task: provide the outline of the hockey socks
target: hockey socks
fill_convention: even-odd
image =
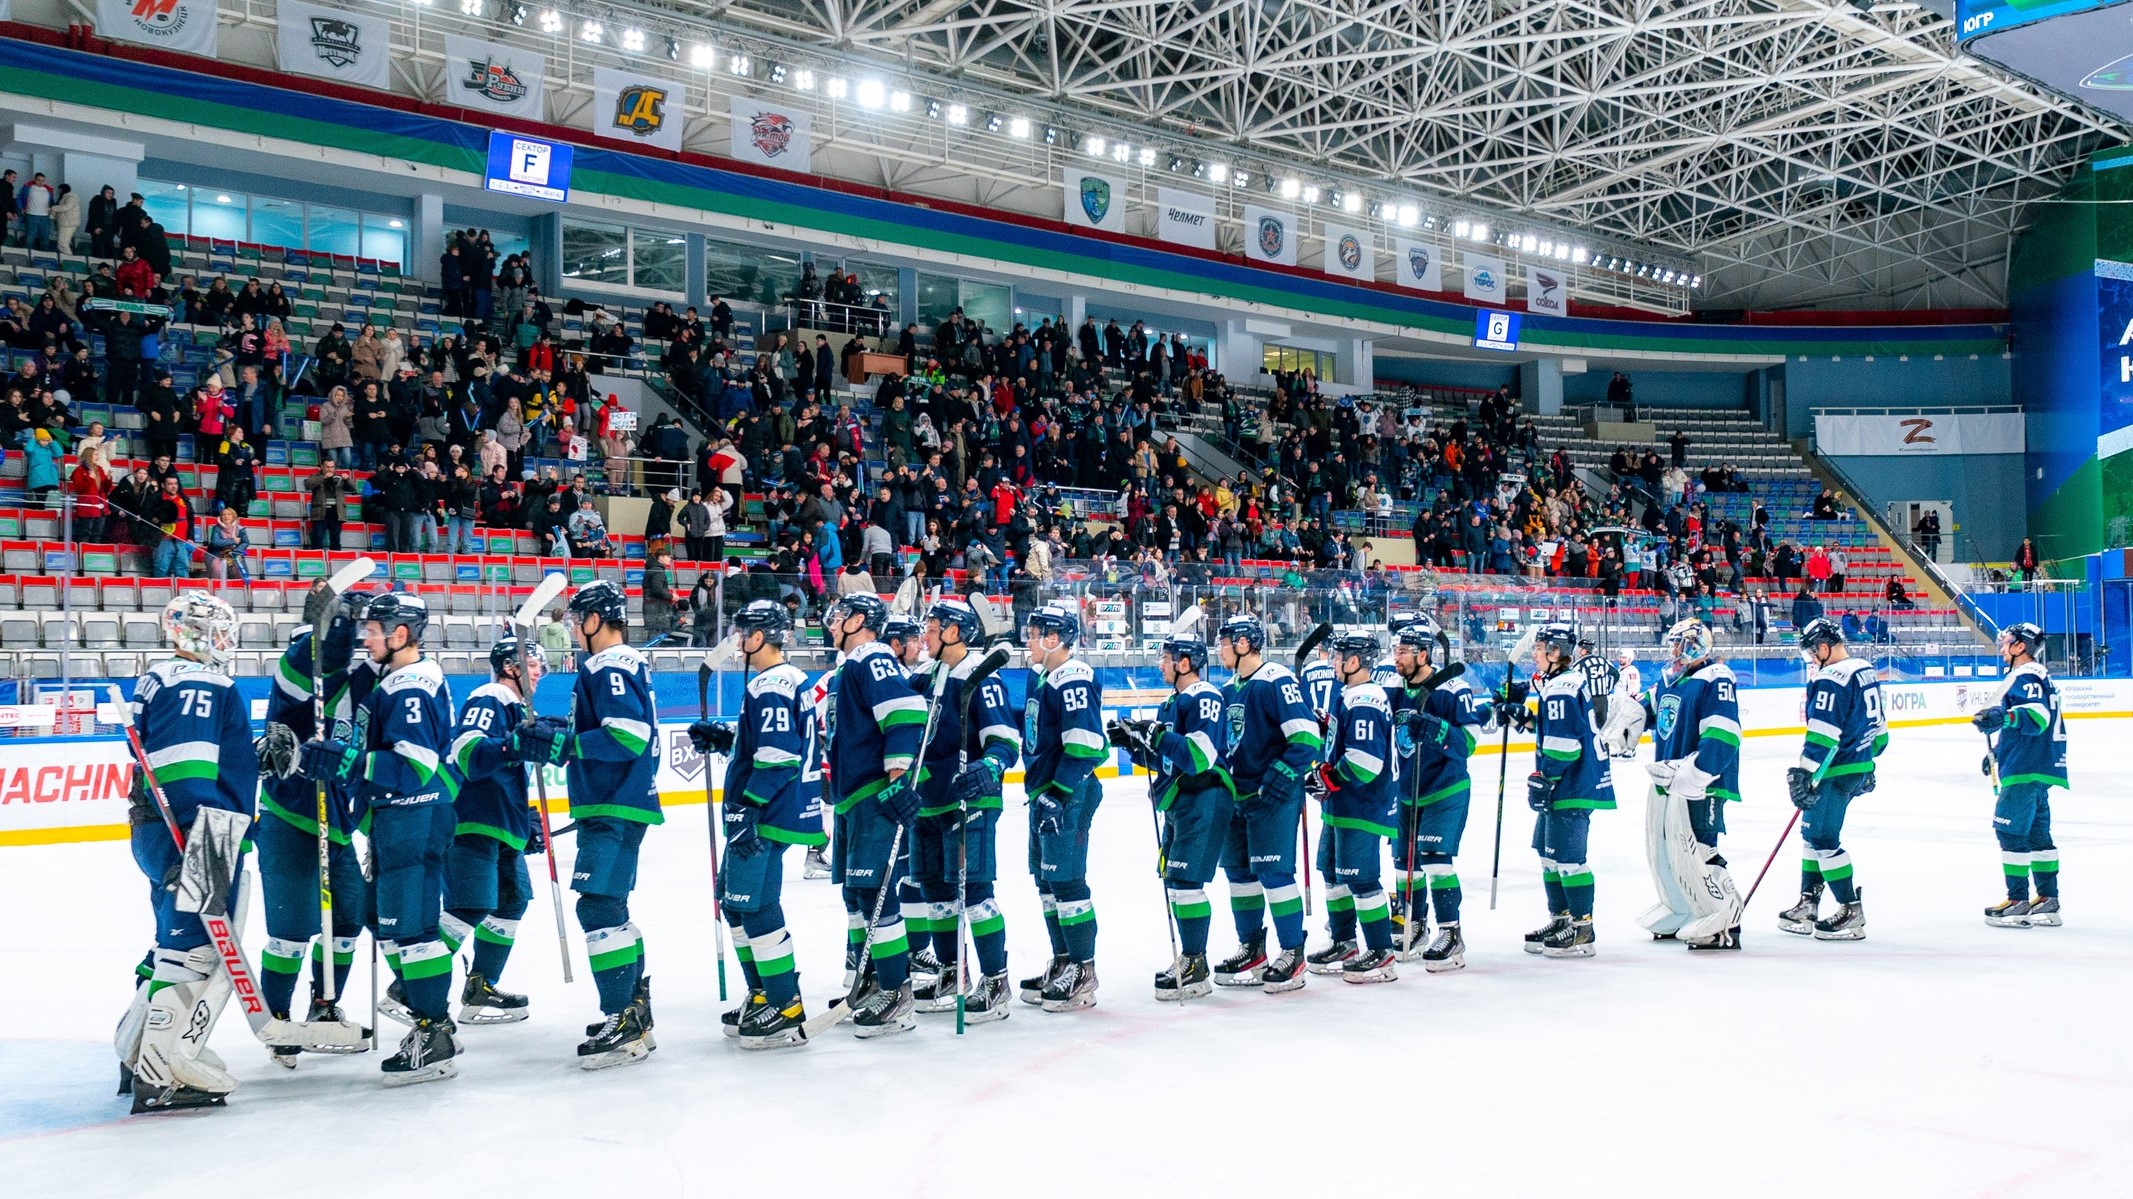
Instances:
[[[2031,874],[2039,898],[2058,899],[2059,855],[2056,849],[2034,851],[2031,855]]]
[[[1266,899],[1261,882],[1251,878],[1240,879],[1232,878],[1229,883],[1230,905],[1239,943],[1248,943],[1264,931]]]
[[[1329,934],[1335,942],[1356,940],[1357,910],[1357,901],[1348,886],[1336,884],[1328,887],[1326,895],[1326,908]]]
[[[589,930],[585,933],[586,949],[603,1014],[620,1013],[629,1007],[642,969],[642,938],[633,924],[625,923],[621,925]]]
[[[1006,942],[1004,918],[994,898],[990,884],[972,884],[965,898],[964,913],[981,973],[985,976],[1001,974],[1006,970]],[[945,948],[937,949],[937,954],[945,964],[957,961],[955,920],[951,911],[946,934],[936,934],[937,947],[945,943]]]
[[[750,992],[763,989],[755,959],[750,934],[746,927],[747,917],[728,908],[723,914],[733,939],[735,953]]]
[[[1056,902],[1056,917],[1067,957],[1078,962],[1089,962],[1094,960],[1097,927],[1094,907],[1086,881],[1053,883],[1053,897]]]
[[[1827,886],[1833,898],[1840,904],[1856,903],[1857,895],[1851,858],[1848,852],[1841,849],[1820,850],[1811,848],[1812,857],[1803,861],[1803,894],[1815,890],[1816,879]]]
[[[736,929],[736,944],[743,956],[744,969],[751,989],[761,989],[775,1007],[781,1010],[790,1006],[798,997],[798,983],[791,942],[780,911],[770,911],[747,914]]]
[[[438,936],[419,941],[400,943],[398,947],[399,973],[407,999],[407,1006],[416,1015],[434,1020],[443,1020],[449,1016],[454,957],[452,950]]]
[[[1266,890],[1265,895],[1278,943],[1282,949],[1300,948],[1307,941],[1303,922],[1302,895],[1292,876],[1263,874],[1260,879]]]
[[[1351,924],[1359,924],[1366,945],[1373,950],[1389,950],[1393,948],[1391,931],[1389,898],[1381,886],[1366,893],[1358,893],[1353,896],[1353,909],[1350,915]],[[1352,934],[1344,936],[1336,930],[1335,940],[1352,940]]]
[[[307,948],[306,942],[270,938],[263,949],[258,983],[268,1012],[290,1013],[297,980]]]
[[[1068,957],[1068,947],[1058,915],[1058,901],[1050,888],[1040,884],[1040,898],[1049,941],[1054,959],[1062,959]]]
[[[1460,906],[1462,895],[1458,876],[1450,863],[1432,864],[1425,867],[1429,898],[1434,910],[1437,922],[1441,925],[1458,923],[1460,919]]]
[[[1205,890],[1198,887],[1183,888],[1173,887],[1169,891],[1171,913],[1176,922],[1181,952],[1188,957],[1205,955],[1211,922],[1211,906]]]
[[[489,915],[474,927],[473,938],[472,972],[480,974],[492,985],[498,981],[506,965],[514,944],[518,920]]]
[[[871,952],[870,959],[876,983],[881,990],[893,993],[902,987],[909,978],[909,945],[906,928],[903,919],[900,915],[887,918],[870,931]]]
[[[1558,913],[1570,910],[1562,877],[1554,863],[1543,861],[1543,879],[1548,908],[1551,913]]]
[[[2003,873],[2008,899],[2016,904],[2028,901],[2030,891],[2030,877],[2032,868],[2031,855],[2025,852],[2003,852]]]
[[[1594,910],[1594,876],[1589,866],[1583,863],[1560,863],[1557,867],[1560,887],[1565,899],[1566,908],[1557,910],[1568,910],[1574,919],[1589,919]]]

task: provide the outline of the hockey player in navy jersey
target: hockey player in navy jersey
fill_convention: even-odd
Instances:
[[[909,950],[909,967],[917,1010],[926,1012],[929,998],[940,983],[941,960],[936,951],[935,935],[938,931],[930,904],[925,901],[920,881],[915,877],[912,856],[917,850],[915,826],[903,841],[896,902],[903,917]],[[887,644],[905,670],[915,694],[930,695],[933,676],[924,626],[912,617],[893,612],[884,622],[881,640]]]
[[[935,729],[919,772],[920,805],[913,833],[911,869],[919,886],[936,965],[936,981],[915,991],[919,1012],[952,1012],[965,981],[957,940],[959,904],[968,919],[979,968],[978,980],[965,997],[965,1022],[988,1022],[1006,1018],[1008,995],[1005,922],[995,898],[997,825],[1003,808],[1003,775],[1019,760],[1020,734],[1005,686],[996,675],[984,679],[969,706],[967,724],[961,711],[966,679],[983,658],[972,650],[983,641],[983,628],[977,611],[966,600],[948,597],[931,604],[922,631],[930,661],[923,690],[930,692],[933,669],[950,672],[934,713]],[[956,887],[960,876],[967,883],[959,897]]]
[[[1162,818],[1162,870],[1171,913],[1178,932],[1178,959],[1154,977],[1155,998],[1176,1002],[1212,993],[1212,974],[1206,954],[1212,909],[1205,889],[1218,865],[1234,805],[1231,785],[1225,765],[1226,735],[1225,705],[1221,691],[1204,678],[1209,650],[1198,636],[1174,635],[1162,642],[1158,664],[1163,679],[1175,689],[1152,721],[1123,721],[1106,728],[1111,743],[1127,750],[1135,763],[1154,772],[1148,794]]]
[[[1301,677],[1307,702],[1320,723],[1322,732],[1326,729],[1335,700],[1341,685],[1335,668],[1330,659],[1332,652],[1330,642],[1320,646],[1304,666]]]
[[[1240,942],[1240,950],[1215,968],[1217,985],[1262,988],[1271,993],[1299,989],[1306,981],[1306,936],[1302,915],[1302,897],[1295,878],[1305,776],[1312,771],[1323,743],[1298,678],[1289,668],[1264,660],[1265,630],[1256,617],[1246,614],[1227,618],[1217,631],[1217,653],[1233,674],[1225,690],[1227,768],[1235,788],[1236,808],[1226,835],[1223,868],[1230,885],[1232,912]],[[1269,963],[1265,948],[1265,921],[1269,908],[1281,954]]]
[[[782,603],[755,599],[732,618],[738,647],[750,675],[738,725],[700,721],[691,724],[688,735],[699,752],[723,754],[729,759],[723,800],[725,848],[720,875],[721,909],[734,935],[750,994],[725,1029],[744,1049],[759,1050],[804,1044],[806,1015],[782,903],[785,852],[789,846],[822,844],[819,793],[804,797],[799,780],[814,749],[814,722],[805,697],[806,673],[786,661],[783,652],[791,621]]]
[[[1331,665],[1342,686],[1331,705],[1325,761],[1315,769],[1323,806],[1318,864],[1328,883],[1327,902],[1332,944],[1307,956],[1309,970],[1355,983],[1389,982],[1397,978],[1388,900],[1380,880],[1384,844],[1395,835],[1395,769],[1391,707],[1383,688],[1369,679],[1380,648],[1375,636],[1347,634],[1331,638]],[[1362,947],[1356,945],[1359,925]]]
[[[861,593],[840,598],[829,610],[824,623],[831,645],[845,657],[836,669],[828,704],[829,780],[837,800],[832,864],[843,890],[849,930],[870,943],[869,976],[854,999],[853,1032],[862,1039],[891,1035],[915,1029],[913,988],[910,980],[908,935],[901,911],[882,901],[882,889],[895,890],[902,868],[899,840],[907,842],[920,802],[912,771],[926,719],[926,700],[912,690],[909,678],[890,645],[879,637],[891,614],[879,596]],[[881,916],[869,929],[868,920],[879,909]]]
[[[2021,621],[2001,631],[1995,644],[2009,670],[1999,698],[1973,717],[1973,723],[1992,740],[1992,751],[1984,769],[1998,784],[1993,825],[2001,849],[2007,899],[1984,910],[1987,924],[1997,927],[2054,927],[2062,925],[2058,890],[2059,855],[2051,833],[2050,788],[2068,788],[2067,740],[2058,688],[2036,656],[2042,649],[2044,633],[2036,624]],[[2033,878],[2036,898],[2029,895]]]
[[[500,990],[497,985],[514,945],[517,928],[533,894],[525,854],[542,852],[529,803],[529,774],[515,733],[523,721],[524,704],[544,673],[545,654],[531,646],[524,656],[531,678],[521,678],[519,639],[507,632],[494,643],[489,654],[491,680],[473,690],[461,710],[451,746],[451,764],[462,780],[457,802],[453,842],[446,854],[441,936],[454,953],[471,940],[473,958],[460,994],[459,1022],[470,1024],[508,1023],[527,1019],[529,1002],[525,995]]]
[[[1389,696],[1397,721],[1395,744],[1400,747],[1400,833],[1392,845],[1393,864],[1402,894],[1401,917],[1395,919],[1395,938],[1407,957],[1418,955],[1426,971],[1443,972],[1463,968],[1465,944],[1460,928],[1461,888],[1454,864],[1468,819],[1471,790],[1468,762],[1478,742],[1476,730],[1489,722],[1492,708],[1461,676],[1426,691],[1423,686],[1438,667],[1443,645],[1434,620],[1426,618],[1406,624],[1393,640],[1397,684]],[[1434,936],[1423,937],[1433,908],[1437,926]]]
[[[1588,861],[1589,818],[1593,810],[1614,809],[1611,766],[1596,744],[1598,725],[1584,673],[1571,667],[1577,637],[1569,625],[1551,624],[1540,629],[1533,646],[1534,693],[1539,699],[1538,721],[1522,707],[1523,684],[1510,687],[1511,718],[1522,727],[1533,727],[1537,740],[1535,768],[1527,780],[1528,804],[1538,814],[1532,847],[1539,852],[1551,923],[1525,937],[1525,950],[1554,958],[1593,957],[1595,936],[1592,923],[1594,880]]]
[[[176,910],[176,890],[167,884],[179,867],[181,856],[143,778],[136,779],[130,816],[132,856],[147,879],[156,935],[131,1007],[120,1025],[117,1049],[130,1078],[134,1112],[218,1105],[238,1084],[207,1044],[233,986],[199,914]],[[199,812],[211,807],[252,817],[259,775],[247,708],[228,672],[237,644],[237,617],[228,604],[216,597],[195,593],[172,598],[161,614],[161,628],[174,654],[155,663],[136,685],[131,713],[143,751],[170,806],[170,817],[191,839]],[[242,891],[231,891],[232,929],[241,937]]]
[[[447,761],[455,715],[452,695],[439,665],[422,654],[421,639],[429,618],[426,604],[413,594],[388,593],[370,600],[363,612],[359,636],[379,678],[355,713],[351,740],[314,739],[303,746],[302,769],[307,778],[354,787],[375,858],[374,899],[377,936],[397,981],[387,1010],[411,1024],[396,1054],[381,1066],[387,1086],[407,1085],[453,1077],[459,1048],[449,1006],[454,958],[439,934],[444,860],[453,835],[458,778]]]
[[[1080,614],[1071,607],[1054,603],[1029,614],[1023,632],[1030,674],[1024,712],[1025,789],[1029,802],[1029,866],[1037,884],[1054,957],[1045,972],[1019,982],[1019,997],[1052,1013],[1094,1006],[1098,982],[1094,963],[1097,925],[1087,874],[1090,828],[1103,791],[1094,771],[1108,755],[1101,713],[1102,692],[1092,669],[1073,654],[1081,632]]]
[[[315,1026],[338,1025],[354,1039],[362,1033],[326,995],[324,945],[312,945],[320,930],[318,847],[318,784],[298,775],[293,751],[271,769],[263,760],[260,818],[251,831],[258,858],[268,940],[262,954],[259,982],[266,1008],[279,1024],[269,1026],[268,1040],[302,1040]],[[325,631],[300,626],[279,661],[268,700],[266,741],[294,747],[322,735],[316,727],[313,672],[324,666],[320,678],[329,696],[346,691],[360,614],[373,596],[367,592],[348,592],[339,597]],[[332,995],[343,996],[356,945],[367,920],[368,888],[350,835],[354,824],[347,787],[337,784],[326,787],[333,926],[330,939],[334,974]],[[309,953],[312,994],[306,1019],[298,1024],[291,1017],[295,986]],[[274,1060],[293,1069],[297,1045],[276,1045]],[[322,660],[314,659],[314,635],[323,637]]]
[[[595,1070],[639,1062],[656,1049],[643,937],[630,912],[629,898],[635,887],[642,841],[649,827],[665,822],[657,788],[656,712],[649,669],[643,655],[627,643],[627,599],[621,587],[610,580],[596,580],[580,587],[568,602],[580,655],[567,722],[539,715],[514,730],[521,755],[530,765],[564,765],[577,845],[570,886],[578,895],[575,906],[603,1018],[587,1027],[588,1038],[576,1048],[581,1068]]]
[[[1841,630],[1833,620],[1817,617],[1798,633],[1799,650],[1812,668],[1806,698],[1806,732],[1801,757],[1787,772],[1787,788],[1793,804],[1801,811],[1800,832],[1804,848],[1800,902],[1778,916],[1782,930],[1823,940],[1859,940],[1865,937],[1865,921],[1850,854],[1840,845],[1843,822],[1850,802],[1874,788],[1875,759],[1885,750],[1888,740],[1877,675],[1870,662],[1849,656]],[[1828,918],[1818,918],[1819,899],[1826,886],[1839,906]]]
[[[1628,739],[1616,749],[1633,752],[1637,733],[1648,724],[1653,734],[1654,760],[1648,770],[1654,786],[1647,838],[1650,863],[1662,901],[1639,919],[1657,938],[1678,937],[1692,950],[1738,950],[1741,899],[1717,845],[1725,827],[1725,804],[1739,801],[1740,731],[1736,681],[1730,667],[1715,654],[1710,629],[1699,620],[1689,619],[1670,627],[1662,642],[1671,659],[1652,691],[1640,700],[1636,718],[1618,726]]]

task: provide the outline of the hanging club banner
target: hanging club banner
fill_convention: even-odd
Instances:
[[[1294,266],[1297,258],[1295,217],[1285,212],[1246,205],[1244,209],[1244,246],[1247,259]]]
[[[1117,232],[1126,232],[1125,212],[1127,183],[1124,179],[1070,166],[1065,171],[1062,179],[1064,216],[1068,224]]]
[[[811,114],[774,102],[733,95],[729,105],[731,142],[729,156],[738,160],[800,172],[810,170],[811,143]]]
[[[217,54],[217,5],[214,0],[96,0],[96,33],[113,39],[213,58]]]
[[[593,131],[598,137],[677,152],[681,147],[685,121],[682,85],[629,70],[594,67]]]
[[[296,0],[281,0],[277,12],[277,47],[279,68],[284,71],[383,90],[390,86],[389,64],[392,53],[389,21],[381,16],[321,6]]]
[[[1396,279],[1402,286],[1428,291],[1442,292],[1443,252],[1439,246],[1430,242],[1398,238],[1396,242]]]
[[[1375,278],[1375,250],[1370,234],[1360,229],[1330,224],[1325,227],[1323,236],[1324,244],[1323,269],[1327,274],[1358,280],[1371,280]]]
[[[1527,299],[1529,311],[1561,316],[1567,314],[1568,274],[1567,269],[1554,265],[1534,264],[1529,267],[1527,282]]]
[[[1217,248],[1215,206],[1212,197],[1171,188],[1158,188],[1159,216],[1154,236],[1166,242],[1209,250]]]
[[[1465,275],[1464,294],[1467,298],[1500,304],[1504,300],[1506,291],[1505,264],[1501,259],[1471,255],[1464,257]]]
[[[445,103],[537,120],[543,119],[542,97],[546,64],[545,56],[524,49],[455,35],[446,36],[447,63],[441,81]]]

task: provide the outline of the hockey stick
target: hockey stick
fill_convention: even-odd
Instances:
[[[1406,852],[1405,880],[1407,884],[1403,912],[1401,959],[1405,960],[1412,951],[1415,927],[1416,898],[1414,873],[1419,827],[1420,807],[1418,803],[1420,789],[1419,748],[1417,748],[1416,768],[1408,799],[1403,805],[1402,826]],[[1464,662],[1449,662],[1421,683],[1422,700],[1425,707],[1429,695],[1441,685],[1464,675],[1466,667]],[[1448,655],[1449,643],[1440,630],[1439,641]]]
[[[528,645],[534,637],[534,623],[543,609],[564,590],[568,580],[563,573],[546,574],[511,619],[518,632],[517,642],[523,717],[529,720],[535,717]],[[533,769],[540,828],[547,865],[564,979],[567,985],[574,981],[551,826],[550,807],[545,780],[545,764],[535,763]]]
[[[891,888],[889,879],[902,848],[904,826],[900,822],[892,835],[876,900],[868,920],[852,983],[842,1002],[811,1018],[803,1026],[803,1034],[810,1039],[842,1022],[850,1016],[865,979],[872,955],[874,929],[879,920]],[[937,727],[940,701],[945,690],[948,672],[943,670],[937,674],[927,720],[911,770],[922,769],[924,753]],[[1006,664],[1010,654],[1005,647],[994,647],[966,679],[966,687],[972,691]]]
[[[968,862],[967,856],[970,813],[967,804],[959,803],[957,884],[956,903],[956,969],[958,973],[956,1004],[956,1035],[964,1035],[966,1024],[970,944],[968,940],[967,909]],[[968,764],[969,727],[968,716],[975,696],[985,680],[980,678],[975,686],[967,684],[959,696],[958,713],[958,730],[960,737],[957,754],[957,779]],[[949,666],[942,662],[937,668],[948,672]],[[995,652],[1004,656],[1007,651],[1003,648]],[[983,660],[975,670],[984,670]]]
[[[1502,837],[1508,762],[1508,744],[1510,732],[1510,721],[1507,713],[1499,713],[1502,735],[1499,758],[1499,785],[1496,813],[1490,894],[1490,910],[1495,911],[1500,880]],[[1515,679],[1517,659],[1530,652],[1537,635],[1537,626],[1531,626],[1507,652],[1505,691],[1506,698]]]
[[[1742,913],[1744,913],[1778,854],[1788,839],[1801,814],[1797,807],[1770,854],[1747,895],[1742,902]]]
[[[723,829],[722,808],[712,784],[708,755],[704,763],[705,793],[708,817],[709,842],[717,974],[718,998],[723,1003],[728,997],[726,966],[727,949],[725,923],[722,910],[719,847]],[[699,663],[698,680],[700,719],[708,722],[710,716],[709,691],[714,672],[709,660]],[[745,718],[745,688],[744,684],[743,713]],[[721,688],[721,707],[723,703],[723,693]]]
[[[1000,616],[992,605],[990,598],[981,591],[974,589],[965,597],[978,616],[984,645],[989,646],[1013,634],[1013,621],[1009,618]]]
[[[313,586],[306,599],[303,618],[310,628],[313,671],[311,681],[314,736],[324,737],[326,727],[324,637],[339,597],[357,582],[371,576],[375,570],[374,560],[362,556]],[[336,971],[332,956],[334,903],[331,879],[329,801],[327,784],[322,780],[315,782],[315,803],[321,952],[324,964],[318,993],[329,1004],[336,1000]]]
[[[1304,883],[1304,915],[1307,920],[1314,914],[1314,887],[1309,838],[1308,804],[1303,804],[1299,811],[1299,831],[1300,861]],[[1332,633],[1332,625],[1321,621],[1306,635],[1294,655],[1292,666],[1293,672],[1300,677],[1310,656]]]

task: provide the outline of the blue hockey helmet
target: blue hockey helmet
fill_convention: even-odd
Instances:
[[[1389,621],[1389,631],[1397,641],[1411,629],[1418,630],[1421,637],[1434,642],[1441,634],[1441,628],[1436,619],[1427,612],[1412,611],[1394,615]],[[1414,645],[1422,642],[1409,642]]]
[[[370,589],[352,589],[339,596],[339,616],[353,622],[361,623],[371,601],[387,593],[383,591]]]
[[[1351,632],[1330,637],[1327,643],[1335,662],[1347,657],[1359,657],[1367,664],[1374,663],[1381,653],[1381,645],[1373,634]]]
[[[907,616],[893,614],[886,619],[881,630],[881,636],[886,641],[902,643],[909,643],[923,636],[923,625]]]
[[[1826,617],[1818,617],[1811,620],[1798,633],[1798,645],[1805,652],[1821,646],[1841,646],[1846,642],[1840,626],[1836,621]]]
[[[1160,652],[1169,655],[1179,664],[1193,673],[1203,673],[1206,668],[1209,647],[1201,638],[1187,634],[1174,634],[1163,639],[1160,645]]]
[[[1055,603],[1043,606],[1030,613],[1026,620],[1025,629],[1035,629],[1042,635],[1057,635],[1064,646],[1073,646],[1079,641],[1082,623],[1079,613],[1068,605]]]
[[[791,626],[790,614],[783,604],[774,600],[760,599],[747,603],[733,616],[733,625],[737,634],[762,633],[770,646],[783,646]]]
[[[621,626],[627,624],[627,598],[621,586],[611,580],[599,579],[581,586],[570,600],[568,606],[570,612],[582,619],[587,614],[599,616],[603,624]]]
[[[1254,653],[1260,652],[1266,644],[1265,628],[1257,616],[1249,613],[1240,613],[1226,618],[1217,630],[1218,642],[1225,644],[1240,640],[1246,642]]]
[[[870,593],[863,592],[841,597],[832,604],[825,621],[826,626],[838,626],[854,614],[862,616],[863,627],[878,634],[883,633],[890,618],[889,606],[878,596]]]
[[[2026,653],[2033,656],[2042,651],[2045,635],[2043,631],[2036,623],[2024,621],[2009,625],[2002,629],[1996,639],[1996,644],[2003,648],[2012,645],[2020,645]]]
[[[418,596],[407,593],[386,593],[373,598],[365,607],[362,618],[365,623],[375,622],[381,625],[388,635],[394,627],[406,627],[411,642],[418,644],[430,618],[427,603]]]
[[[1561,654],[1566,660],[1574,654],[1580,642],[1576,629],[1570,624],[1557,622],[1544,625],[1535,636],[1535,648],[1552,648]]]
[[[942,630],[953,628],[959,631],[961,642],[967,645],[977,645],[983,638],[983,627],[981,619],[973,606],[966,600],[955,597],[944,597],[931,604],[925,614],[925,619],[937,622]]]
[[[489,662],[493,677],[502,678],[506,668],[518,668],[521,643],[515,632],[505,631],[494,643],[489,654]],[[541,648],[528,646],[525,660],[535,682],[545,673],[545,656]]]

